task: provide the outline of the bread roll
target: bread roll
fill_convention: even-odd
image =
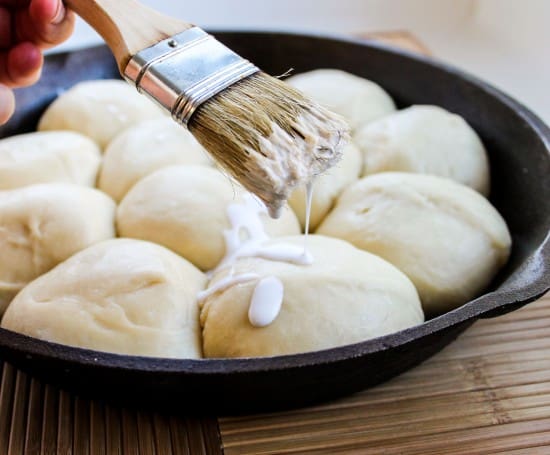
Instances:
[[[256,357],[282,355],[320,350],[363,341],[407,328],[423,322],[423,315],[418,295],[413,285],[406,276],[386,261],[356,248],[344,241],[315,235],[308,238],[308,249],[314,259],[313,265],[303,266],[257,258],[242,258],[233,263],[233,275],[252,274],[260,275],[258,279],[231,286],[206,298],[201,305],[201,324],[203,328],[203,348],[205,357]],[[280,311],[272,323],[262,328],[251,325],[248,315],[251,300],[259,279],[272,276],[283,283],[284,295]],[[268,244],[276,245],[282,242],[301,246],[305,242],[302,236],[273,239]],[[214,286],[225,278],[228,272],[227,268],[214,275],[209,286]]]
[[[44,340],[73,346],[123,354],[175,358],[197,358],[201,357],[200,334],[196,296],[205,283],[205,276],[188,262],[160,246],[145,242],[126,239],[114,239],[99,243],[80,252],[25,287],[12,302],[0,323],[4,328]]]
[[[216,169],[202,166],[172,166],[157,171],[138,182],[127,194],[120,204],[117,211],[117,227],[120,236],[135,238],[151,241],[167,247],[190,261],[202,270],[209,270],[215,267],[225,254],[224,230],[229,228],[230,224],[227,211],[230,204],[241,201],[245,192]],[[298,234],[300,230],[299,222],[292,211],[288,207],[276,221],[266,214],[262,215],[267,234],[276,236]]]
[[[62,94],[46,109],[39,122],[38,127],[39,131],[56,130],[70,130],[79,132],[91,138],[104,149],[115,136],[126,128],[143,120],[161,117],[163,113],[156,105],[125,82],[118,80],[94,80],[81,82]]]
[[[101,161],[101,154],[97,145],[89,138],[74,132],[60,131],[56,132],[29,133],[14,136],[0,140],[0,190],[11,189],[39,183],[56,182],[62,182],[78,184],[88,186],[94,186]]]
[[[77,252],[97,242],[114,237],[115,233],[114,224],[115,204],[108,196],[97,190],[81,186],[65,184],[41,184],[8,191],[0,191],[0,281],[0,314],[2,314],[10,301],[26,284]]]
[[[352,129],[356,130],[373,121],[395,111],[395,104],[388,94],[377,84],[371,81],[340,70],[332,69],[320,69],[291,76],[286,81],[291,85],[334,112],[343,116],[349,123]]]
[[[310,231],[314,230],[334,205],[336,199],[343,190],[349,185],[358,179],[362,165],[362,159],[361,154],[358,149],[353,143],[350,143],[344,148],[342,160],[325,173],[319,176],[314,180],[311,206],[310,225]],[[307,190],[303,187],[299,187],[294,190],[289,199],[289,204],[296,214],[302,227],[305,228],[306,214],[306,196]]]
[[[115,137],[106,149],[99,181],[99,188],[111,196],[115,201],[119,202],[133,185],[142,178],[163,167],[180,164],[190,164],[209,165],[211,161],[205,150],[185,128],[175,122],[169,117],[142,122],[130,127]]]
[[[363,175],[389,171],[397,171],[430,174],[449,178],[472,188],[484,195],[488,195],[490,186],[490,174],[487,154],[481,141],[475,132],[461,117],[436,106],[413,106],[372,123],[360,130],[354,137],[363,154],[364,164]]]
[[[381,173],[363,179],[348,188],[341,196],[335,208],[318,228],[317,233],[344,239],[358,247],[386,259],[405,273],[417,287],[425,312],[431,315],[443,313],[463,304],[476,296],[487,287],[494,276],[506,262],[510,253],[511,239],[506,223],[493,206],[480,194],[465,186],[444,178],[426,175],[403,173]]]

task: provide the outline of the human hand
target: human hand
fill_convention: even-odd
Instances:
[[[12,115],[15,107],[14,95],[11,89],[31,85],[39,79],[41,72],[43,61],[42,51],[66,40],[71,34],[74,28],[75,16],[71,11],[66,10],[61,0],[0,0],[0,125],[5,123]]]

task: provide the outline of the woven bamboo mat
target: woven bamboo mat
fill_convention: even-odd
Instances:
[[[186,455],[222,453],[216,418],[188,418],[184,416],[159,414],[115,407],[99,402],[86,400],[41,383],[4,363],[0,387],[0,454],[16,455],[23,454],[102,454],[109,455],[156,454],[160,455],[169,454]]]

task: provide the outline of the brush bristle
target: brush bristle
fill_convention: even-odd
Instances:
[[[229,87],[203,104],[191,118],[189,128],[196,138],[227,171],[247,189],[264,201],[272,215],[276,217],[294,187],[307,183],[337,162],[341,156],[341,151],[349,137],[349,128],[343,119],[320,106],[280,80],[263,73],[257,73]]]

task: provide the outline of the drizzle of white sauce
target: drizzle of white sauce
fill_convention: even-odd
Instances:
[[[275,245],[262,245],[270,239],[265,230],[260,215],[268,212],[263,203],[248,193],[241,204],[230,204],[227,211],[232,228],[223,232],[226,244],[226,255],[217,268],[222,269],[231,264],[239,258],[256,257],[279,262],[287,262],[299,265],[311,265],[313,261],[312,255],[303,249],[291,244],[279,243]]]
[[[260,246],[256,248],[244,248],[236,257],[256,257],[278,262],[285,262],[300,265],[311,265],[313,262],[313,258],[311,254],[302,247],[290,244],[281,243],[264,246]]]
[[[307,183],[306,188],[306,210],[304,240],[304,255],[307,250],[307,241],[309,233],[310,224],[311,210],[312,206],[313,194],[314,180],[312,179]]]
[[[278,262],[284,262],[305,266],[313,264],[313,258],[306,248],[282,242],[269,245],[264,244],[270,239],[265,230],[260,215],[267,213],[266,205],[250,194],[246,194],[242,203],[231,204],[226,211],[232,228],[224,231],[226,247],[226,255],[215,270],[211,271],[209,275],[229,269],[229,273],[214,285],[201,292],[196,296],[200,303],[215,294],[226,290],[235,285],[259,280],[255,287],[249,308],[248,316],[251,324],[256,327],[264,327],[272,323],[277,317],[282,307],[284,292],[283,283],[275,276],[261,277],[254,273],[235,274],[233,264],[237,259],[256,257]]]
[[[212,295],[217,293],[222,292],[229,288],[233,286],[251,281],[256,280],[261,277],[258,274],[250,273],[235,276],[230,274],[219,281],[214,285],[210,287],[205,290],[198,293],[197,297],[199,301],[203,301]]]
[[[270,276],[260,280],[254,290],[249,308],[248,315],[249,320],[253,326],[261,328],[269,325],[277,318],[282,306],[284,294],[284,288],[283,283],[276,277]]]

